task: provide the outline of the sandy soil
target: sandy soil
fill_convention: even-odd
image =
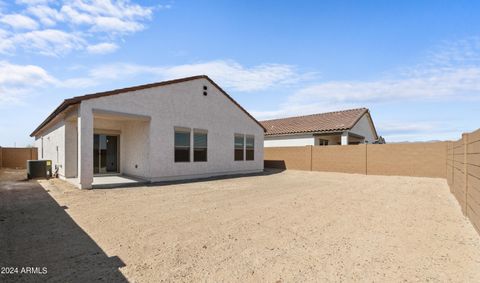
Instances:
[[[32,258],[39,258],[37,265],[48,265],[49,271],[43,278],[64,279],[146,282],[175,281],[262,281],[266,282],[331,281],[367,281],[371,282],[426,281],[480,282],[480,238],[470,223],[463,216],[445,181],[440,179],[352,175],[345,174],[296,171],[286,171],[275,174],[161,186],[85,191],[76,190],[59,180],[40,181],[45,189],[36,187],[35,182],[14,183],[0,182],[0,229],[0,245],[8,244],[7,254],[1,254],[16,264],[32,264]],[[35,187],[24,194],[28,186]],[[25,250],[11,247],[22,246]]]

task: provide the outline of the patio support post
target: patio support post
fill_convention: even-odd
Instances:
[[[79,184],[81,189],[91,189],[93,181],[93,115],[92,110],[88,108],[81,102],[79,109],[78,122],[78,167],[78,178]]]
[[[344,131],[341,136],[341,145],[348,145],[349,143],[349,133],[348,131]]]

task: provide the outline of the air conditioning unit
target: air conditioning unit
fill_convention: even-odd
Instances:
[[[27,160],[27,177],[28,179],[41,178],[47,178],[45,179],[51,178],[52,174],[52,161],[50,160]]]

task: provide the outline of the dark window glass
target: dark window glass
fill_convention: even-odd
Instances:
[[[246,139],[246,160],[254,160],[254,137],[252,136],[247,136]]]
[[[191,133],[187,132],[176,131],[175,134],[175,162],[189,162],[190,160],[190,134]]]
[[[319,140],[319,145],[322,146],[328,146],[329,141],[328,140],[320,139]]]
[[[197,162],[203,162],[207,161],[207,133],[194,133],[194,161]]]
[[[235,161],[240,161],[244,160],[244,136],[242,135],[235,135],[234,144],[235,149],[234,151],[234,155]]]

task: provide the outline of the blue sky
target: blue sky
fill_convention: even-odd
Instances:
[[[206,74],[216,81],[259,120],[358,107],[369,107],[378,131],[388,142],[457,139],[462,132],[474,130],[480,126],[480,1],[195,1],[25,0],[10,1],[0,0],[0,146],[22,146],[33,143],[28,134],[65,98],[100,91],[198,74]]]

